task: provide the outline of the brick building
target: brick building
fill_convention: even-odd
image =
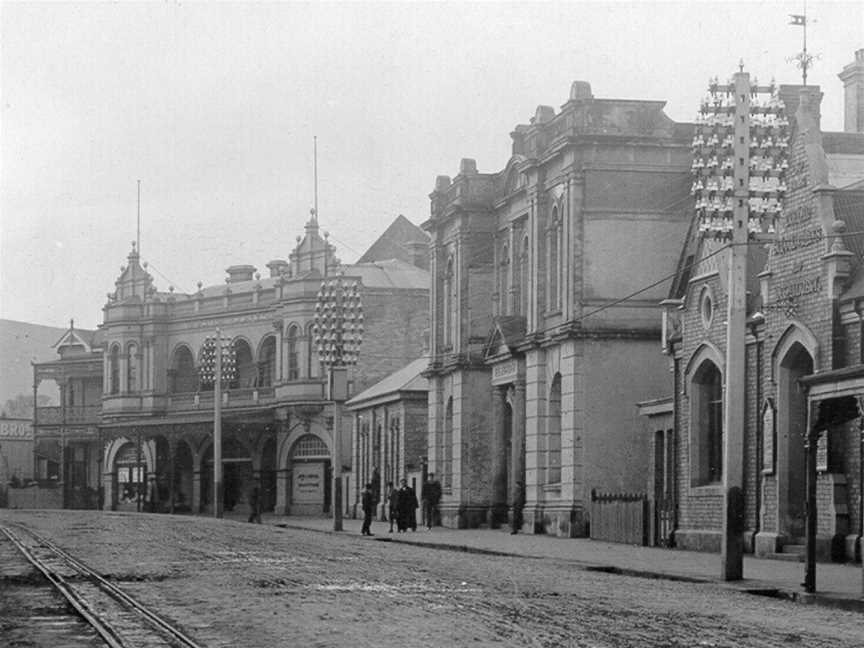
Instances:
[[[505,522],[524,483],[526,531],[576,536],[587,532],[590,491],[632,491],[641,489],[647,441],[634,432],[636,413],[633,403],[662,395],[667,366],[656,350],[660,329],[651,309],[669,288],[661,279],[672,274],[693,206],[688,193],[692,126],[673,123],[663,112],[664,102],[594,98],[588,83],[574,82],[568,99],[557,114],[551,106],[539,106],[529,124],[517,125],[512,134],[512,157],[499,173],[479,173],[473,160],[464,159],[456,177],[439,176],[431,196],[431,218],[422,227],[431,234],[432,311],[431,360],[426,374],[429,379],[429,462],[443,484],[442,520],[445,525],[463,527]],[[661,281],[635,299],[621,300],[653,279]]]
[[[857,51],[854,63],[841,74],[847,90],[846,132],[822,132],[820,125],[820,89],[812,86],[780,86],[779,93],[791,125],[786,190],[776,233],[758,235],[749,245],[748,314],[746,330],[746,392],[744,407],[744,537],[746,549],[761,555],[797,550],[803,543],[805,524],[805,433],[809,428],[820,432],[817,447],[817,553],[823,558],[859,558],[862,523],[862,438],[857,403],[864,395],[861,304],[864,299],[864,136],[862,107],[849,111],[850,97],[860,97],[864,88],[864,50]],[[677,277],[664,304],[664,343],[673,377],[673,396],[641,404],[651,445],[649,492],[654,504],[654,543],[719,552],[721,539],[726,340],[728,253],[722,243],[696,231],[695,224],[685,244]]]
[[[71,328],[61,343],[57,360],[34,365],[35,383],[50,380],[61,384],[61,406],[35,409],[35,431],[40,442],[58,445],[66,470],[62,478],[97,493],[104,508],[203,512],[212,509],[212,438],[214,415],[213,384],[201,379],[202,356],[206,340],[220,330],[233,349],[236,371],[222,395],[224,498],[226,510],[243,510],[253,482],[261,485],[265,510],[316,515],[329,510],[333,435],[333,407],[324,397],[325,376],[314,346],[312,328],[321,278],[342,275],[346,282],[359,282],[366,330],[358,364],[349,369],[349,389],[356,394],[422,353],[428,306],[428,271],[397,258],[342,265],[313,214],[289,259],[267,262],[268,276],[262,277],[251,264],[228,267],[225,284],[204,287],[201,283],[193,294],[157,290],[134,245],[107,301],[98,335],[90,339]],[[350,421],[342,420],[342,465],[350,466]],[[67,507],[95,504],[66,498]]]
[[[345,405],[353,416],[352,489],[355,494],[354,505],[359,508],[359,494],[366,483],[372,483],[379,502],[379,516],[385,506],[386,484],[392,481],[396,487],[403,477],[419,493],[425,477],[424,470],[426,465],[428,417],[427,411],[428,381],[422,374],[429,364],[428,355],[417,359],[358,394]]]

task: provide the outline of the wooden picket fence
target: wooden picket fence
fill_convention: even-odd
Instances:
[[[649,533],[649,503],[646,495],[642,493],[602,493],[592,490],[590,509],[590,538],[611,542],[641,545],[648,545]]]

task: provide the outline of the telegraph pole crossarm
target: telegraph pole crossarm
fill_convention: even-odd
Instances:
[[[709,477],[722,479],[723,506],[721,544],[721,577],[725,580],[740,580],[743,576],[744,477],[744,456],[746,384],[746,330],[747,312],[746,285],[749,240],[751,236],[774,235],[786,190],[785,177],[789,122],[775,84],[761,86],[744,71],[742,62],[731,83],[720,84],[716,77],[709,82],[709,95],[702,101],[693,140],[692,188],[700,233],[727,242],[729,266],[727,301],[726,356],[723,396],[723,421],[720,431],[722,442],[722,461],[712,466]],[[770,95],[760,101],[760,94]]]

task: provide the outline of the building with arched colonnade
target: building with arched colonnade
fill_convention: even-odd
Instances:
[[[157,290],[134,245],[103,309],[104,319],[95,335],[70,328],[57,345],[58,359],[33,365],[36,390],[42,381],[53,380],[61,387],[61,406],[36,408],[35,427],[38,443],[58,448],[59,480],[67,485],[66,506],[100,506],[109,509],[206,512],[212,510],[214,387],[202,379],[202,349],[218,328],[234,349],[236,372],[223,388],[222,405],[224,503],[226,511],[243,511],[253,484],[261,489],[264,510],[309,516],[330,511],[334,433],[343,434],[343,469],[351,470],[350,420],[344,419],[342,429],[334,431],[332,405],[324,397],[325,372],[317,357],[312,331],[317,296],[323,277],[342,274],[346,281],[359,283],[365,318],[365,333],[358,364],[349,370],[349,387],[353,395],[421,354],[427,325],[429,272],[414,262],[427,239],[424,233],[400,216],[399,240],[380,248],[409,250],[404,258],[376,259],[350,264],[341,264],[313,214],[288,259],[268,262],[269,276],[262,277],[251,264],[231,266],[224,285],[202,286],[192,294]]]

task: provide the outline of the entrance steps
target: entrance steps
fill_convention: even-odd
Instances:
[[[784,544],[777,553],[768,554],[766,557],[777,560],[793,562],[804,562],[806,547],[804,544]]]

